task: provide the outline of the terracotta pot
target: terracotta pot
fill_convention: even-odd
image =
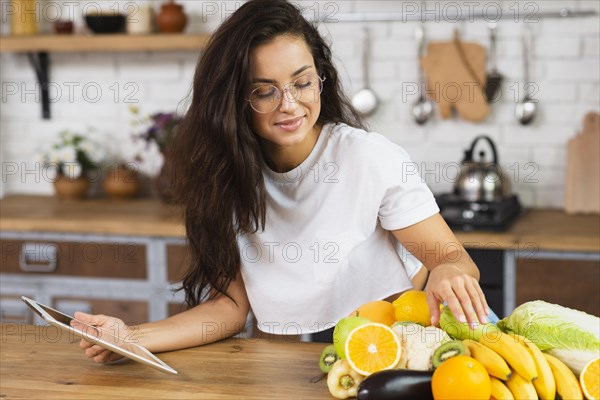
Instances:
[[[134,197],[138,192],[140,184],[139,183],[139,175],[135,170],[123,165],[119,165],[110,169],[109,169],[103,181],[103,188],[105,192],[109,197],[117,199],[126,199]]]
[[[175,3],[174,0],[170,0],[170,1],[161,5],[161,10],[157,16],[156,21],[158,29],[161,33],[179,33],[183,31],[187,23],[187,16],[183,10],[183,6]]]
[[[78,200],[86,197],[90,186],[90,181],[87,176],[83,175],[75,179],[70,179],[63,175],[58,175],[53,182],[56,194],[60,199],[69,200]]]

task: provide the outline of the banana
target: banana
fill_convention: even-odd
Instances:
[[[541,400],[554,400],[556,392],[556,383],[552,372],[548,362],[541,351],[537,346],[537,345],[527,338],[517,334],[511,333],[510,335],[512,336],[528,350],[535,362],[538,378],[532,381],[538,395]]]
[[[515,398],[512,393],[504,383],[500,379],[490,376],[491,388],[491,398],[497,400],[514,400]]]
[[[533,383],[527,380],[520,375],[515,371],[507,381],[506,380],[506,385],[511,392],[515,399],[524,400],[538,400],[538,396]]]
[[[545,353],[543,355],[547,361],[550,367],[556,382],[556,393],[563,399],[579,400],[584,398],[578,381],[574,373],[561,361],[555,357]]]
[[[503,380],[507,380],[510,377],[511,371],[505,360],[496,352],[490,348],[470,339],[465,339],[463,341],[471,353],[471,356],[481,363],[487,371],[489,375]]]
[[[529,382],[534,381],[537,377],[537,372],[535,363],[532,357],[525,347],[519,343],[513,338],[502,332],[495,332],[481,335],[479,342],[493,350],[501,356],[507,362],[509,366]]]

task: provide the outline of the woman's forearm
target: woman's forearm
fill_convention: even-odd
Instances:
[[[478,268],[475,263],[471,258],[466,250],[458,243],[455,244],[461,248],[449,252],[446,254],[444,254],[438,265],[451,264],[458,268],[463,272],[473,277],[478,281],[480,277],[480,273]],[[435,266],[429,270],[434,270],[437,266]]]
[[[248,311],[247,307],[238,307],[230,300],[225,297],[218,300],[210,300],[191,309],[163,320],[143,324],[130,328],[132,330],[131,340],[143,346],[152,352],[161,352],[197,346],[217,341],[235,335],[244,329]]]

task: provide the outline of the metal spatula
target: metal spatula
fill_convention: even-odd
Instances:
[[[491,70],[487,73],[485,91],[488,103],[496,102],[498,99],[496,98],[500,89],[501,84],[504,77],[499,72],[497,68],[496,46],[497,30],[497,22],[490,22],[488,26],[490,31],[490,49],[489,54]]]

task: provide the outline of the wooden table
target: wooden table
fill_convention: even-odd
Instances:
[[[77,344],[69,340],[69,335],[53,327],[11,324],[5,324],[1,326],[0,399],[212,399],[332,399],[318,366],[318,359],[324,345],[316,343],[273,341],[262,339],[244,339],[232,338],[221,342],[190,349],[158,354],[161,359],[178,371],[178,375],[169,375],[132,361],[126,361],[111,365],[97,364],[85,357]]]

